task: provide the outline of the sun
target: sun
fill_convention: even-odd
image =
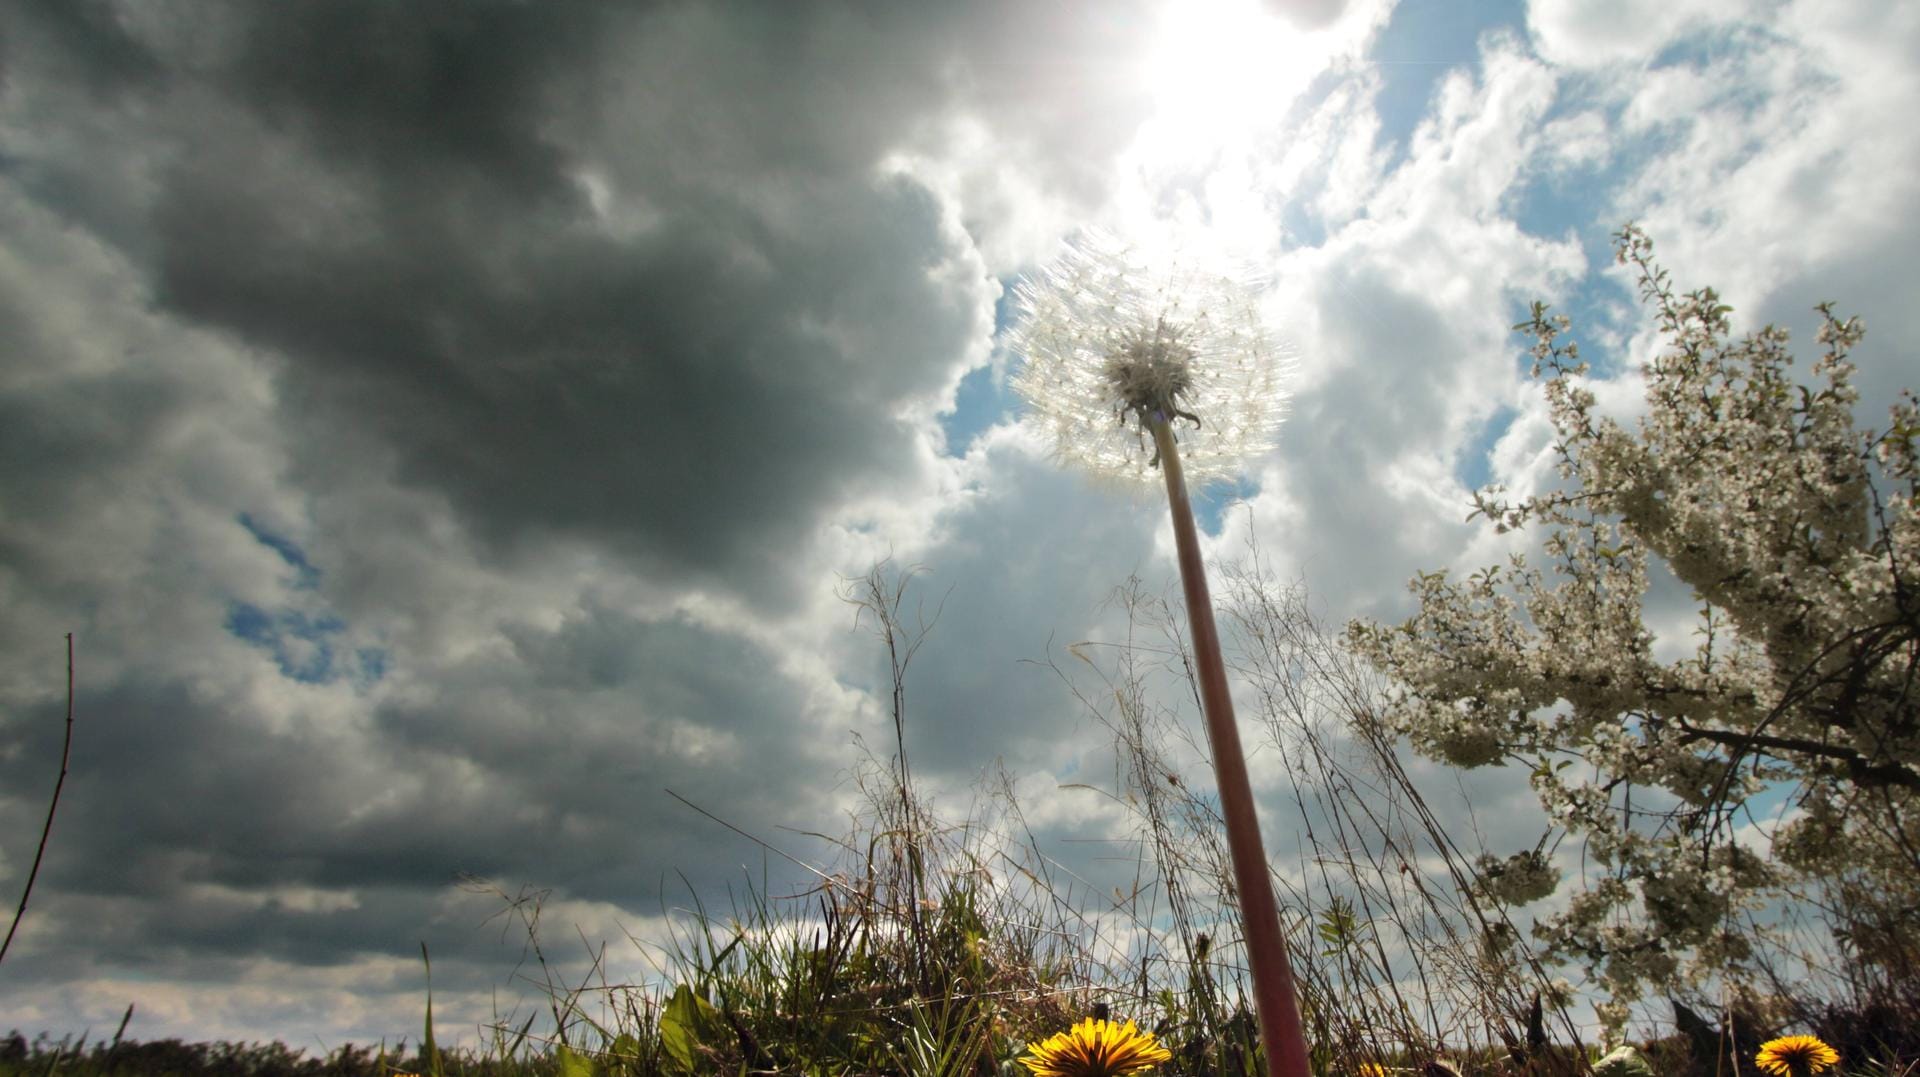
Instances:
[[[1303,30],[1280,14],[1281,0],[1171,0],[1138,23],[1141,39],[1137,76],[1148,105],[1128,147],[1118,158],[1112,227],[1146,250],[1173,250],[1235,264],[1258,264],[1286,245],[1282,217],[1274,207],[1290,198],[1303,173],[1322,157],[1325,132],[1295,108],[1318,77],[1364,44],[1371,25],[1364,9]]]
[[[1324,33],[1303,33],[1265,9],[1258,0],[1193,0],[1168,4],[1159,14],[1142,72],[1155,107],[1152,128],[1166,155],[1192,155],[1221,149],[1252,138],[1277,124],[1298,96],[1329,61],[1330,43]]]

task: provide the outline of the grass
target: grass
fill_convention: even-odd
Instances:
[[[852,591],[892,657],[897,741],[891,759],[867,759],[858,773],[867,808],[808,894],[778,901],[751,889],[722,915],[696,905],[646,985],[607,983],[598,957],[586,983],[560,982],[541,949],[537,898],[501,896],[523,924],[548,988],[544,1010],[502,1018],[478,1050],[437,1050],[429,1000],[423,1041],[410,1051],[350,1047],[314,1058],[281,1045],[0,1040],[0,1075],[516,1075],[675,1077],[698,1074],[906,1075],[921,1077],[1026,1073],[1016,1060],[1023,1049],[1089,1015],[1136,1021],[1174,1054],[1163,1073],[1217,1076],[1261,1072],[1218,820],[1186,711],[1157,702],[1191,691],[1178,609],[1133,583],[1115,594],[1132,634],[1116,646],[1075,645],[1072,668],[1053,667],[1112,741],[1117,771],[1108,795],[1132,823],[1122,885],[1093,884],[1049,856],[1031,832],[1007,775],[995,775],[963,818],[943,819],[917,792],[904,752],[905,671],[930,626],[902,617],[908,582],[878,569]],[[1417,789],[1376,710],[1381,686],[1313,618],[1300,591],[1274,587],[1254,571],[1226,577],[1222,605],[1251,741],[1284,750],[1301,853],[1274,875],[1297,965],[1316,1075],[1543,1077],[1590,1074],[1600,1050],[1573,1014],[1565,989],[1518,944],[1526,926],[1471,885],[1478,848],[1464,845]],[[1675,1009],[1679,1032],[1641,1046],[1658,1077],[1749,1075],[1758,1040],[1785,1030],[1816,1032],[1842,1050],[1842,1077],[1920,1077],[1920,989],[1863,1000],[1773,992],[1729,1013],[1690,996]]]

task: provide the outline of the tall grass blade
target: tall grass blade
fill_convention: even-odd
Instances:
[[[427,979],[427,993],[422,1048],[427,1072],[433,1077],[443,1077],[441,1054],[437,1048],[434,1036],[431,982],[431,964],[426,943],[422,941],[421,946]]]

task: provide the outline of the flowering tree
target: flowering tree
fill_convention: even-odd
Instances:
[[[1520,761],[1555,828],[1583,839],[1588,860],[1600,868],[1557,914],[1538,916],[1534,931],[1548,957],[1583,963],[1612,994],[1601,1014],[1616,1028],[1645,988],[1672,991],[1753,960],[1758,929],[1749,913],[1785,888],[1820,899],[1854,964],[1912,984],[1920,937],[1920,686],[1915,683],[1920,636],[1920,525],[1913,508],[1920,415],[1910,392],[1902,395],[1883,434],[1855,429],[1849,353],[1863,327],[1821,305],[1823,353],[1807,385],[1790,378],[1786,332],[1771,326],[1735,341],[1723,305],[1711,288],[1676,296],[1645,235],[1630,225],[1615,237],[1618,259],[1637,268],[1641,296],[1654,309],[1668,349],[1646,369],[1647,412],[1635,433],[1598,414],[1566,322],[1538,302],[1520,330],[1533,335],[1534,376],[1544,380],[1565,488],[1509,502],[1497,487],[1476,495],[1476,506],[1499,530],[1543,526],[1551,577],[1518,557],[1457,582],[1436,571],[1412,582],[1420,611],[1401,626],[1351,624],[1348,640],[1397,681],[1389,718],[1422,754],[1468,768]],[[1701,603],[1692,656],[1663,663],[1643,618],[1650,555],[1659,557]],[[1560,881],[1538,850],[1482,863],[1482,891],[1512,905],[1547,897]],[[1764,791],[1785,792],[1785,804],[1758,811],[1751,802]],[[1739,835],[1751,822],[1772,844]]]

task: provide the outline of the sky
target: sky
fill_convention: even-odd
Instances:
[[[909,669],[907,727],[914,774],[938,806],[963,812],[986,774],[1004,771],[1050,848],[1128,827],[1112,804],[1074,787],[1099,771],[1102,733],[1046,661],[1124,632],[1109,596],[1131,576],[1160,591],[1175,578],[1166,512],[1057,465],[1008,386],[1008,290],[1086,229],[1209,253],[1261,272],[1261,310],[1298,358],[1289,416],[1273,449],[1200,501],[1210,556],[1230,567],[1256,543],[1272,574],[1304,585],[1327,623],[1406,617],[1415,572],[1492,564],[1513,540],[1467,519],[1474,487],[1548,482],[1551,430],[1513,325],[1538,298],[1571,315],[1607,407],[1631,415],[1654,337],[1607,237],[1638,220],[1680,287],[1716,286],[1742,329],[1786,325],[1810,363],[1817,301],[1863,317],[1859,418],[1871,424],[1920,373],[1911,253],[1920,243],[1920,7],[1888,0],[1215,0],[1175,4],[605,4],[0,0],[0,898],[10,907],[27,876],[61,754],[67,632],[78,656],[71,772],[28,912],[0,971],[0,1027],[98,1035],[135,1004],[130,1037],[279,1039],[309,1049],[413,1034],[424,998],[423,941],[446,1040],[512,1002],[516,943],[466,876],[545,891],[551,938],[658,939],[671,912],[762,877],[763,850],[680,800],[777,844],[846,825],[862,751],[885,753],[892,734],[884,651],[843,595],[886,557],[937,619]],[[1523,785],[1489,781],[1478,809],[1507,853],[1538,837]],[[1255,755],[1269,827],[1287,832],[1276,754]]]

